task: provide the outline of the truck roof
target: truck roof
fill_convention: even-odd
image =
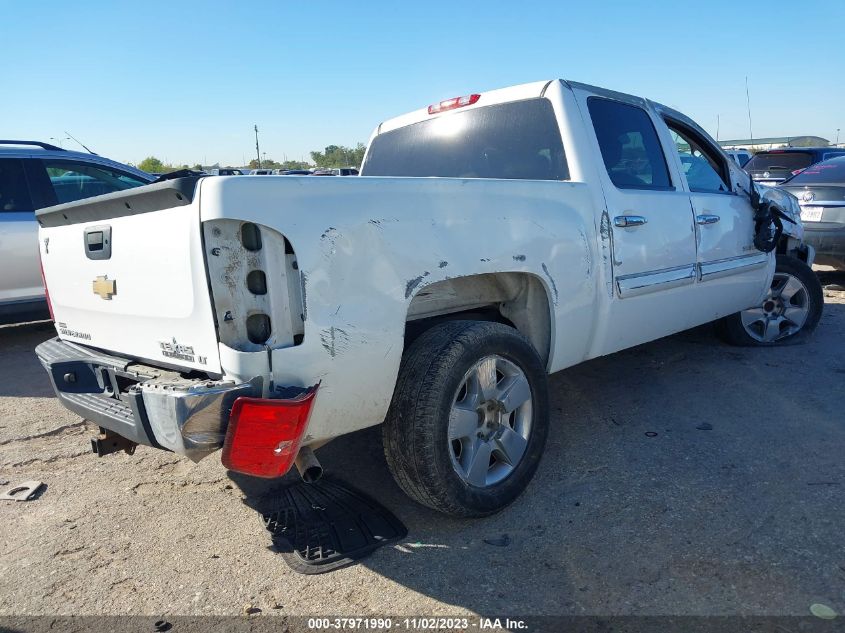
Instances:
[[[550,84],[554,81],[558,81],[572,88],[581,88],[600,95],[645,107],[647,102],[643,98],[583,83],[562,79],[552,79],[527,83],[478,93],[482,97],[477,103],[460,107],[464,111],[480,107],[520,100],[542,97]],[[384,121],[374,131],[373,136],[426,120],[438,114],[431,115],[427,106]],[[666,110],[670,109],[653,102],[654,106],[659,106]]]

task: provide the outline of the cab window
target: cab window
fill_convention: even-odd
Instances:
[[[698,134],[682,125],[670,120],[665,120],[677,149],[681,163],[682,169],[686,177],[690,190],[694,192],[715,193],[730,193],[727,163],[719,152]]]
[[[611,180],[616,187],[622,189],[647,189],[668,190],[672,189],[667,165],[655,128],[647,112],[639,107],[604,98],[591,97],[588,101],[588,107],[595,131],[604,163]]]

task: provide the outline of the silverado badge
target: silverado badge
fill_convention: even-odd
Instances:
[[[103,300],[111,300],[112,296],[116,294],[116,284],[115,280],[110,280],[105,276],[97,276],[92,285],[94,294],[98,294]]]

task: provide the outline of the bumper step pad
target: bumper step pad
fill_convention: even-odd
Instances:
[[[263,522],[272,536],[273,545],[290,568],[301,574],[320,574],[351,565],[382,546],[399,540],[407,536],[407,528],[388,510],[371,498],[344,483],[324,477],[317,482],[308,484],[300,482],[263,498],[260,505]]]

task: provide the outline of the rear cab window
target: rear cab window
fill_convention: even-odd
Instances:
[[[588,101],[588,108],[607,172],[613,184],[620,189],[673,190],[666,161],[654,126],[647,112],[639,107],[604,98],[590,97]]]
[[[379,134],[372,141],[361,171],[362,176],[442,177],[544,180],[569,180],[569,174],[560,133],[551,102],[543,97],[447,113],[424,121]]]

